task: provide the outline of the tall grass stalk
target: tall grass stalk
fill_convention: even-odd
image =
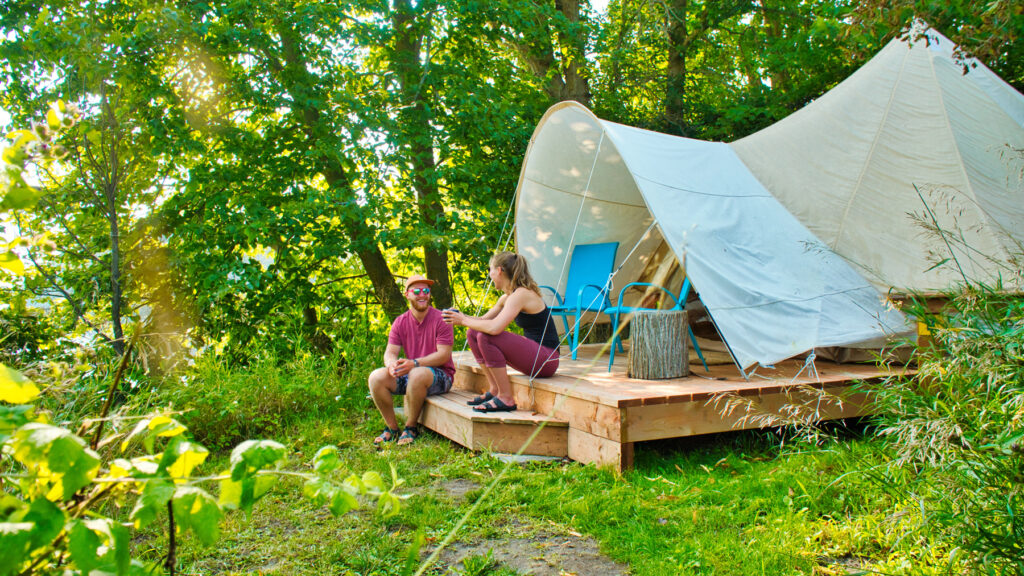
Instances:
[[[970,554],[977,573],[1024,574],[1024,298],[977,284],[952,297],[943,313],[932,314],[924,301],[915,301],[907,311],[928,325],[932,342],[919,348],[917,358],[919,372],[915,379],[892,379],[874,389],[874,399],[880,409],[879,433],[891,442],[892,467],[901,469],[906,483],[898,485],[907,501],[915,501],[923,513],[922,531],[931,539]]]

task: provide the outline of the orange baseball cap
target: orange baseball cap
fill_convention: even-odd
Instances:
[[[406,279],[404,285],[405,291],[409,291],[408,290],[410,286],[416,283],[424,283],[429,286],[435,283],[434,281],[429,279],[424,276],[420,274],[413,274]]]

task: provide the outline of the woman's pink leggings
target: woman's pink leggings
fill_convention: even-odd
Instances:
[[[523,336],[506,331],[493,335],[469,329],[467,335],[469,346],[477,362],[482,366],[493,368],[502,368],[507,365],[525,374],[535,377],[550,377],[556,372],[559,362],[558,350],[541,346],[537,343]]]

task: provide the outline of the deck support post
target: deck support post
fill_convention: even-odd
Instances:
[[[634,446],[632,442],[621,443],[613,440],[594,435],[579,429],[570,427],[568,431],[568,455],[570,459],[583,463],[592,463],[598,466],[604,466],[611,467],[621,472],[631,469],[634,463]]]

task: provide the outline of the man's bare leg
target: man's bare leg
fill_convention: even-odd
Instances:
[[[383,418],[387,427],[391,430],[397,430],[399,426],[395,415],[393,397],[396,387],[396,379],[389,374],[386,368],[378,368],[371,373],[368,379],[368,384],[372,399]]]
[[[429,389],[433,382],[434,378],[434,372],[429,368],[424,367],[414,368],[410,373],[406,393],[405,405],[406,419],[406,427],[413,428],[416,426]]]

